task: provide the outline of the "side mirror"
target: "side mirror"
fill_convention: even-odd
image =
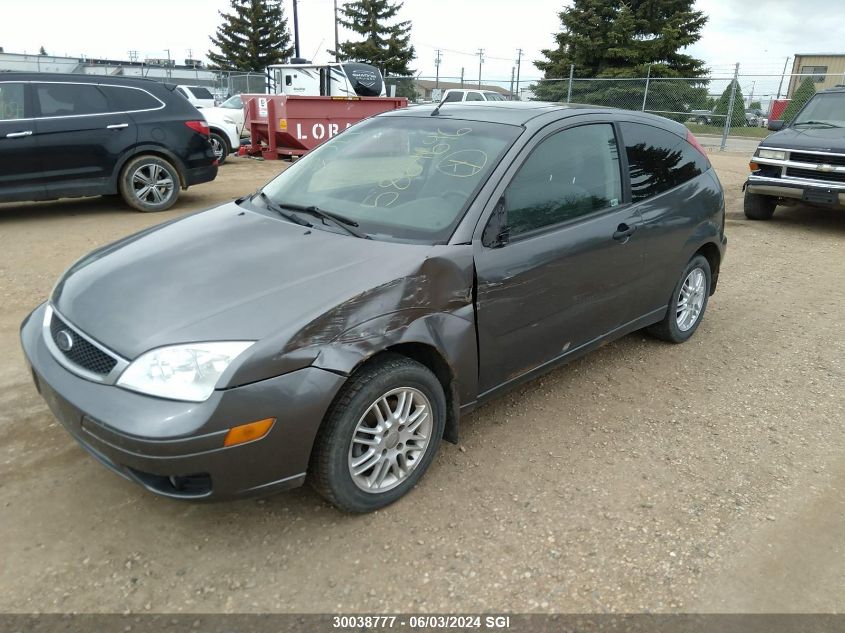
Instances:
[[[482,234],[482,243],[485,247],[492,248],[500,248],[504,246],[509,242],[510,236],[510,229],[507,224],[507,209],[505,196],[502,196],[498,202]]]
[[[769,119],[767,128],[771,131],[778,131],[783,128],[785,124],[783,120],[773,120]]]

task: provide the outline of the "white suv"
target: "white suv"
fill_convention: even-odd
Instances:
[[[454,89],[445,90],[441,103],[469,101],[506,101],[507,99],[500,93],[494,91],[486,90]]]

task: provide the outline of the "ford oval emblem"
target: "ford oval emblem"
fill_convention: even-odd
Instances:
[[[72,349],[74,342],[72,334],[67,330],[60,330],[56,335],[56,343],[59,349],[64,352],[68,352]]]

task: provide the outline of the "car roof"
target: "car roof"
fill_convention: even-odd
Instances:
[[[434,105],[426,104],[387,112],[377,116],[402,117],[432,117],[526,126],[536,118],[540,124],[584,114],[602,114],[614,120],[626,120],[637,121],[663,128],[684,136],[687,130],[683,125],[669,119],[645,112],[618,109],[586,104],[570,104],[534,101],[478,101],[474,102],[451,102]]]
[[[42,72],[0,72],[0,81],[21,81],[28,82],[33,81],[83,83],[97,83],[107,85],[124,85],[138,84],[146,86],[153,84],[163,85],[164,83],[151,78],[101,75]]]

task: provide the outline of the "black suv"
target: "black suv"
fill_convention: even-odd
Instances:
[[[819,92],[809,100],[791,123],[787,124],[780,120],[769,121],[768,128],[776,132],[761,142],[751,161],[751,172],[745,186],[744,213],[751,220],[769,220],[778,204],[789,205],[801,203],[825,206],[845,207],[845,88],[841,87]]]
[[[177,200],[180,189],[213,180],[217,173],[217,162],[210,143],[208,125],[196,109],[175,91],[175,86],[146,79],[94,77],[48,73],[2,73],[0,77],[0,202],[48,200],[69,197],[120,194],[130,206],[140,211],[160,211],[171,207]]]

